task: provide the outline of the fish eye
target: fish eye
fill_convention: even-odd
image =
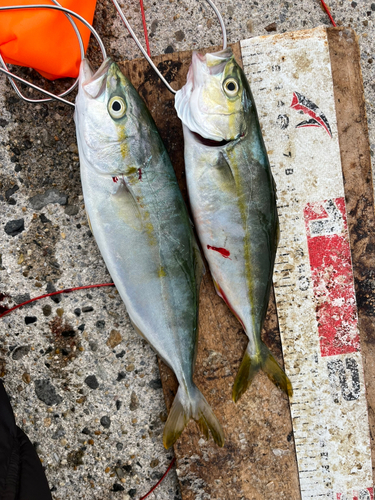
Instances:
[[[110,100],[108,104],[108,111],[112,118],[117,119],[121,118],[125,115],[126,111],[126,104],[123,98],[122,98],[118,96],[113,96]]]
[[[233,97],[237,95],[239,90],[239,85],[237,81],[233,78],[229,78],[224,82],[223,86],[224,90],[228,97]]]

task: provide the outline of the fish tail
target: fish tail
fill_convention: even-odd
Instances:
[[[262,369],[273,383],[291,397],[293,393],[291,382],[283,370],[279,365],[265,344],[262,342],[260,348],[255,355],[251,355],[248,349],[246,350],[238,372],[233,386],[232,397],[233,401],[236,402],[248,388],[257,372]]]
[[[163,443],[166,449],[174,444],[191,418],[195,420],[206,439],[209,439],[209,430],[215,442],[220,446],[224,446],[224,434],[221,426],[208,403],[197,387],[194,384],[189,390],[189,394],[180,386],[174,400],[164,429],[163,438]]]

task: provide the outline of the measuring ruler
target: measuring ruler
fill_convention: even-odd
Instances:
[[[345,200],[327,34],[324,27],[281,36],[258,37],[241,42],[243,65],[254,96],[277,190],[281,236],[274,271],[274,286],[286,372],[290,378],[295,393],[290,401],[302,499],[359,500],[374,500],[368,416],[359,337],[356,303],[345,204]]]

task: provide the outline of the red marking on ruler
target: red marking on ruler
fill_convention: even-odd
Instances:
[[[230,254],[230,252],[224,248],[211,246],[212,245],[207,245],[207,249],[213,250],[219,253],[225,258],[229,258]]]
[[[141,180],[142,180],[142,171],[140,167],[138,170],[138,179]]]
[[[351,258],[344,198],[338,198],[333,200],[307,204],[304,213],[311,270],[316,308],[321,355],[329,356],[360,351],[357,312]]]
[[[312,117],[317,123],[319,125],[325,129],[328,134],[332,137],[332,135],[327,119],[322,112],[321,112],[316,104],[311,101],[304,96],[298,93],[294,92],[292,102],[290,106],[293,109],[302,111],[306,114]]]

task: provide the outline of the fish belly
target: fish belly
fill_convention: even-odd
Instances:
[[[81,177],[86,209],[96,241],[108,269],[133,323],[160,356],[171,366],[180,382],[191,379],[197,328],[197,296],[195,284],[191,229],[184,204],[178,190],[177,183],[169,182],[167,177],[157,175],[157,166],[154,165],[152,183],[147,178],[147,173],[143,172],[142,181],[132,183],[129,190],[122,178],[94,174],[81,162]]]
[[[186,164],[188,191],[193,215],[200,241],[218,292],[226,302],[242,324],[255,350],[257,345],[268,302],[276,244],[275,239],[277,223],[275,200],[272,182],[266,169],[251,159],[250,153],[239,144],[232,148],[210,148],[203,145],[192,145],[186,147]]]

